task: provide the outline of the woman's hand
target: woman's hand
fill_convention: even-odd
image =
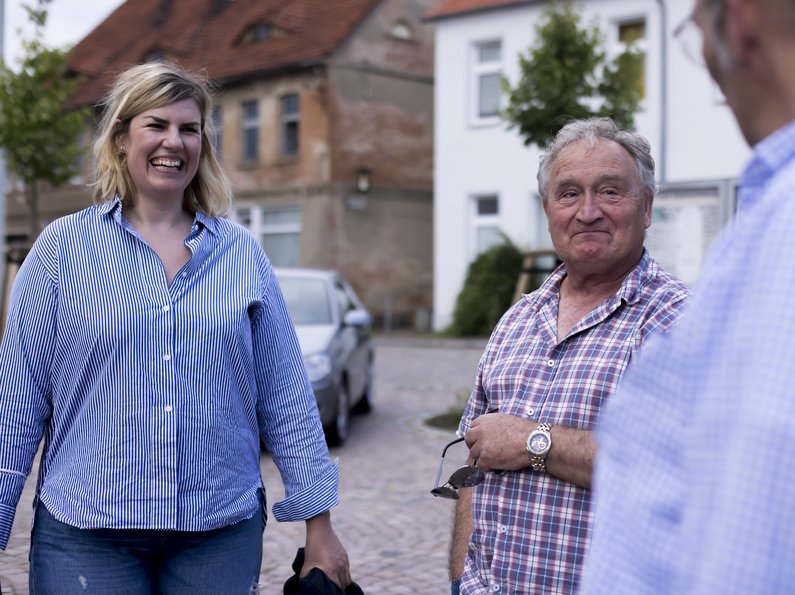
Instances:
[[[326,512],[306,520],[306,536],[304,565],[301,570],[300,576],[305,576],[314,568],[319,568],[333,581],[344,590],[352,581],[347,553],[333,529],[330,518],[330,512]]]

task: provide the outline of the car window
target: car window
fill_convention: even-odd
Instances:
[[[331,306],[324,281],[316,279],[283,278],[279,280],[289,312],[294,324],[299,325],[332,324]]]
[[[356,304],[355,304],[346,290],[340,283],[335,283],[335,291],[340,311],[343,316],[347,312],[356,308]]]

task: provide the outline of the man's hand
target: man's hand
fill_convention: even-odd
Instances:
[[[526,442],[529,435],[537,426],[538,422],[506,414],[496,413],[487,413],[473,420],[470,430],[466,433],[465,441],[470,450],[470,457],[475,460],[478,467],[485,470],[495,469],[506,470],[517,470],[530,465],[530,457],[526,448]]]
[[[531,458],[526,448],[527,439],[532,431],[538,427],[539,422],[506,414],[488,413],[474,419],[464,440],[470,449],[470,457],[475,460],[478,467],[485,470],[516,470],[531,466]],[[581,487],[591,488],[593,464],[596,453],[596,445],[591,431],[554,425],[551,430],[552,446],[546,460],[546,469],[550,474]]]
[[[344,590],[352,581],[347,553],[333,529],[330,518],[330,512],[326,512],[306,520],[305,561],[300,573],[301,577],[305,576],[314,568],[319,568],[333,581]]]

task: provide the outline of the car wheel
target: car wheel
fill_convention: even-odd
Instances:
[[[350,401],[347,388],[344,383],[340,385],[337,402],[337,408],[335,418],[332,424],[327,428],[326,433],[327,441],[329,446],[341,446],[348,437],[350,424]]]
[[[370,412],[372,408],[373,396],[373,373],[374,365],[371,357],[368,365],[366,383],[364,390],[362,395],[353,408],[352,412],[355,414],[365,414]]]

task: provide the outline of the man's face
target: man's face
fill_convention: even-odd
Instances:
[[[766,99],[768,90],[759,84],[759,76],[754,71],[753,64],[744,53],[749,48],[736,45],[739,38],[734,35],[735,48],[728,40],[728,29],[726,24],[731,7],[726,0],[695,0],[693,17],[702,34],[702,50],[705,62],[712,78],[717,83],[734,115],[747,142],[752,146],[772,131],[766,126],[760,128],[760,114],[765,112],[760,103]]]
[[[591,149],[582,141],[570,145],[563,149],[552,166],[547,196],[544,206],[554,247],[571,272],[583,274],[623,274],[633,266],[641,256],[646,229],[651,224],[652,198],[644,195],[638,170],[633,160],[624,148],[614,141],[602,139]]]
[[[693,18],[701,32],[703,56],[709,72],[714,81],[718,84],[724,94],[726,93],[725,85],[727,73],[731,66],[731,56],[725,43],[718,32],[715,12],[719,7],[720,0],[696,0],[694,5]]]

